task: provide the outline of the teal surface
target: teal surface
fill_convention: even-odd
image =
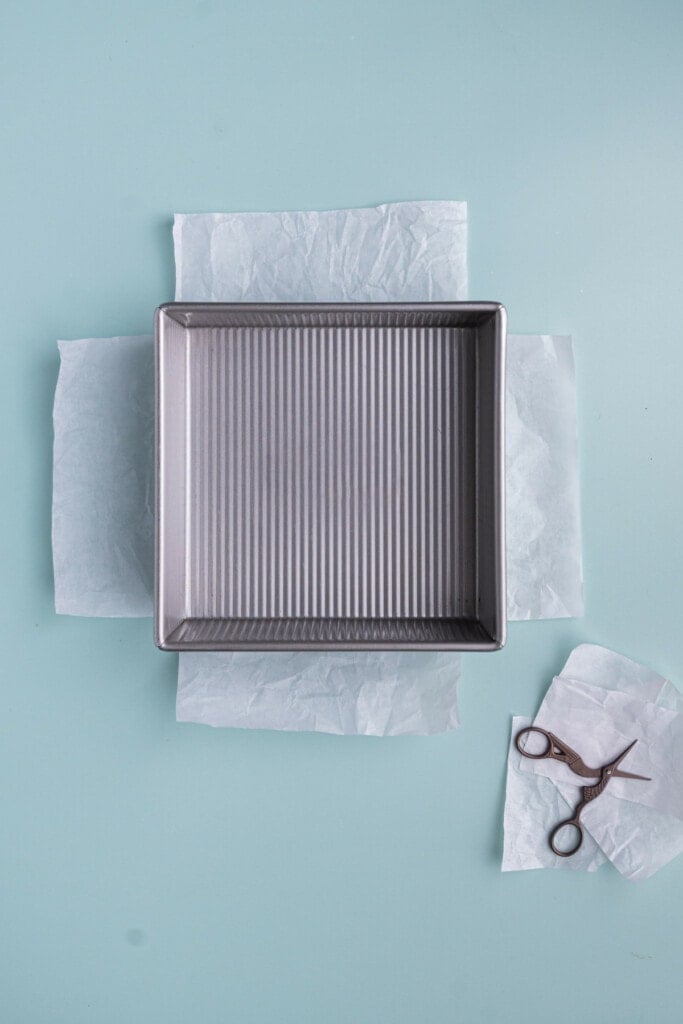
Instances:
[[[683,8],[675,0],[499,3],[256,0],[226,3],[4,1],[1,12],[2,396],[0,827],[0,1018],[4,1024],[156,1022],[397,1022],[678,1022],[681,1018],[683,858],[638,887],[607,867],[594,874],[499,871],[504,769],[510,714],[530,714],[573,645],[600,642],[648,664],[683,685],[681,385],[683,362],[680,298],[683,275]],[[437,738],[386,740],[212,730],[174,722],[175,657],[154,651],[149,622],[58,618],[53,613],[50,539],[51,405],[57,369],[56,338],[148,332],[154,306],[173,297],[172,212],[325,208],[413,198],[469,200],[471,295],[506,302],[512,331],[572,333],[577,358],[587,614],[584,620],[513,624],[504,653],[467,657],[460,692],[462,729]]]

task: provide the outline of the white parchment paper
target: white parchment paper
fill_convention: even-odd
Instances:
[[[459,675],[459,658],[447,653],[380,652],[278,653],[266,657],[243,651],[229,655],[209,652],[180,657],[176,719],[218,726],[314,731],[379,736],[439,733],[458,726],[456,688]]]
[[[640,740],[621,766],[625,770],[651,776],[652,782],[614,779],[605,790],[581,815],[587,839],[591,838],[624,877],[634,881],[648,878],[683,850],[683,822],[679,816],[681,759],[679,726],[683,697],[673,684],[650,669],[605,648],[587,644],[576,647],[550,689],[533,724],[549,729],[578,751],[588,765],[601,765],[620,752],[633,737]],[[590,870],[601,860],[583,849],[572,858],[557,858],[548,847],[547,838],[552,826],[568,816],[558,802],[573,810],[579,800],[582,782],[564,766],[551,760],[535,761],[522,757],[513,745],[514,737],[530,720],[514,719],[509,757],[504,824],[503,871],[540,867],[578,867]],[[540,847],[535,844],[539,829],[544,837]],[[641,747],[640,759],[634,756]]]
[[[562,336],[510,334],[508,338],[506,369],[506,515],[508,620],[516,620],[583,616],[584,612],[581,533],[580,528],[575,376],[571,338]]]
[[[173,230],[176,264],[176,301],[251,301],[255,302],[322,301],[453,301],[467,298],[467,206],[466,202],[432,201],[388,204],[370,208],[295,212],[176,215]]]
[[[151,511],[153,415],[152,349],[149,337],[61,343],[62,362],[55,405],[55,471],[53,536],[57,611],[85,615],[150,615],[152,606],[153,548]],[[467,210],[465,202],[416,202],[320,213],[177,215],[174,228],[178,297],[187,300],[295,300],[388,301],[464,299],[467,295]],[[508,561],[510,617],[520,619],[582,614],[574,372],[569,338],[510,335],[508,339]],[[218,663],[223,662],[226,680],[233,677],[234,655],[225,654],[206,662],[200,653],[181,656],[177,715],[207,722],[212,707],[221,724],[247,724],[244,706],[233,684],[218,703],[207,695],[216,684]],[[451,728],[456,720],[454,697],[459,660],[449,654],[450,677],[440,661],[438,668],[421,666],[421,685],[434,699],[434,713],[422,709],[426,733]],[[245,687],[270,677],[275,694],[283,677],[277,654],[250,654],[238,662]],[[408,669],[376,654],[376,670],[365,667],[383,688],[376,701],[381,705],[391,679],[397,699],[399,676]],[[389,727],[381,721],[364,731],[418,731],[414,695],[409,691],[403,727],[399,703]],[[289,686],[289,716],[278,716],[275,728],[308,728],[308,710],[293,706],[295,687]],[[201,664],[207,665],[206,711],[201,711]],[[320,659],[319,677],[330,680],[332,675]],[[69,346],[79,353],[78,361],[69,357]],[[235,697],[233,718],[228,708]]]
[[[120,617],[149,616],[153,613],[154,543],[154,491],[153,468],[154,414],[153,346],[151,335],[59,342],[60,369],[54,404],[54,446],[52,532],[56,611],[63,614]]]

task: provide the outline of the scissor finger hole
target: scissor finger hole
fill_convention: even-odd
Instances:
[[[552,831],[549,838],[551,848],[557,856],[568,857],[576,853],[582,844],[583,836],[583,832],[579,824],[569,821],[560,824]]]
[[[547,734],[532,726],[524,728],[517,734],[515,742],[518,750],[525,756],[534,759],[541,759],[547,757],[550,751],[551,742]]]

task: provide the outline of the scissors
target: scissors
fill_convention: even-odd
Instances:
[[[585,833],[579,819],[585,807],[602,793],[612,778],[628,778],[651,782],[650,778],[620,770],[618,766],[635,745],[637,740],[629,744],[622,753],[609,763],[597,768],[588,767],[578,753],[551,732],[535,726],[531,726],[520,730],[515,739],[516,747],[522,756],[534,759],[553,759],[566,764],[576,775],[586,778],[599,778],[596,784],[582,787],[580,800],[574,809],[573,816],[557,824],[550,833],[549,842],[551,849],[559,857],[569,857],[576,853],[582,844]],[[546,739],[546,747],[540,752],[534,753],[522,748],[521,741],[529,733],[539,734]],[[570,849],[560,849],[556,843],[556,838],[561,830],[569,827],[575,830],[577,840]]]

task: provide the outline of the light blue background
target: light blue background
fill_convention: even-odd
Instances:
[[[530,714],[572,647],[585,639],[614,647],[683,684],[681,383],[683,371],[680,300],[683,277],[683,9],[676,0],[500,3],[246,0],[238,3],[4,1],[1,18],[2,383],[2,712],[0,718],[0,1016],[4,1024],[108,1022],[534,1022],[673,1022],[681,1019],[683,861],[636,887],[607,867],[593,876],[562,872],[500,873],[501,811],[510,713]],[[174,724],[175,657],[154,651],[149,622],[58,618],[53,614],[50,541],[51,405],[57,369],[56,338],[148,332],[154,306],[173,297],[172,212],[326,208],[412,198],[469,200],[471,295],[506,303],[512,331],[572,333],[577,354],[587,611],[585,620],[513,625],[504,653],[466,658],[461,694],[462,729],[444,737],[387,741],[213,730]]]

